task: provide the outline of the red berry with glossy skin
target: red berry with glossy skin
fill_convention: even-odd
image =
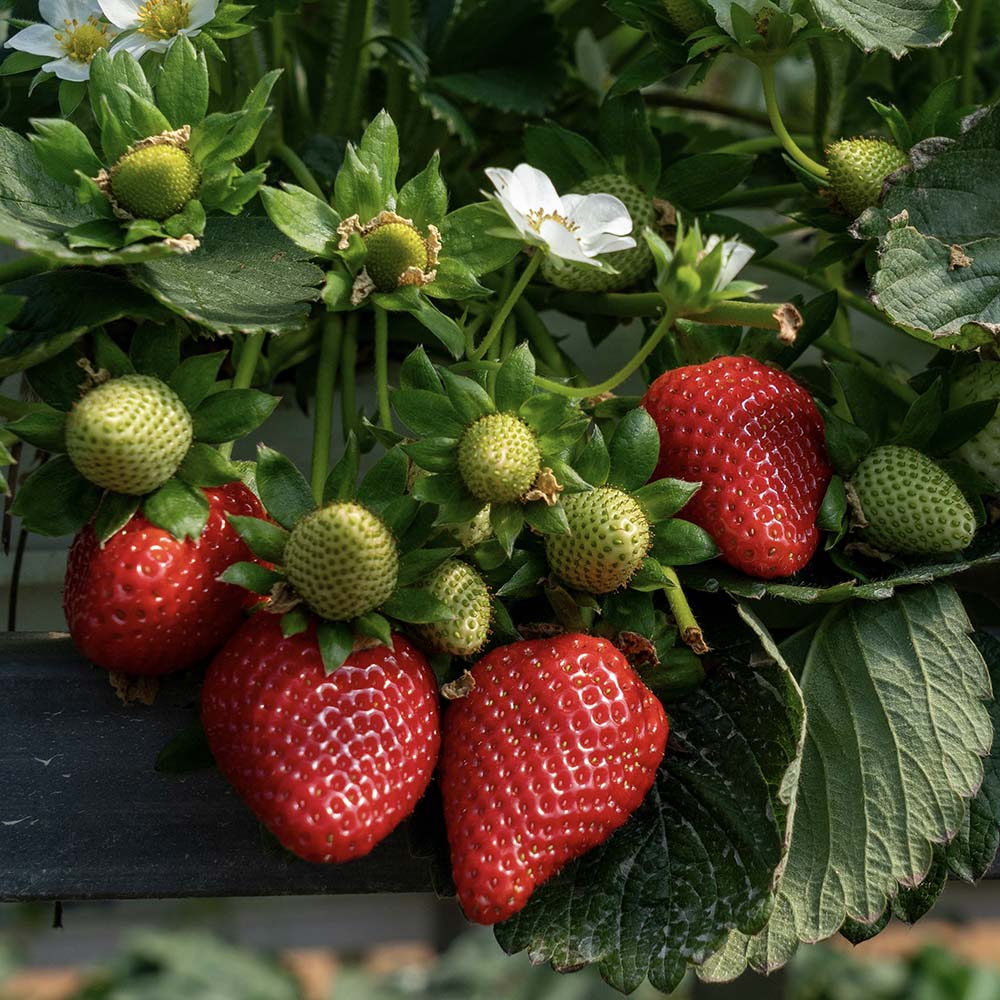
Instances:
[[[188,668],[214,654],[242,622],[248,594],[242,587],[219,582],[217,578],[232,563],[253,560],[252,553],[226,519],[226,513],[267,517],[257,497],[242,483],[203,490],[210,504],[208,520],[199,541],[179,541],[137,513],[101,547],[90,524],[77,535],[71,547],[65,580],[64,609],[70,633],[79,651],[97,665],[116,672],[140,675],[158,675]]]
[[[670,477],[704,484],[679,515],[701,526],[714,538],[726,562],[754,577],[771,578],[791,575],[810,562],[820,538],[815,519],[832,475],[826,448],[823,420],[809,393],[790,376],[749,357],[722,357],[707,363],[679,368],[663,373],[649,388],[642,403],[657,423],[660,436],[660,457],[653,479]]]
[[[564,865],[602,842],[636,810],[652,785],[665,748],[669,727],[663,708],[619,651],[606,640],[577,633],[549,639],[518,642],[492,650],[471,669],[476,685],[467,696],[451,703],[445,714],[440,781],[454,877],[463,910],[472,921],[492,925],[523,909],[535,888],[558,872]]]
[[[331,675],[325,673],[313,625],[304,632],[284,638],[279,616],[260,612],[239,629],[210,665],[202,691],[202,723],[219,768],[260,820],[287,849],[309,862],[343,862],[366,855],[411,813],[432,778],[440,744],[437,684],[425,657],[400,635],[393,635],[394,649],[381,646],[355,652]]]

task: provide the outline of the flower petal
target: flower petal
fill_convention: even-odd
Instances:
[[[211,21],[215,16],[218,5],[218,0],[191,0],[189,23],[189,28],[199,28]]]
[[[32,54],[46,56],[63,56],[63,50],[55,38],[55,29],[47,24],[33,24],[16,33],[6,41],[5,47],[14,49]]]
[[[38,0],[39,15],[47,22],[58,30],[64,29],[65,21],[72,19],[74,15],[71,10],[71,4],[66,0]]]
[[[550,219],[546,219],[541,223],[539,235],[548,248],[550,253],[563,260],[573,261],[594,266],[599,266],[582,248],[575,235],[571,233],[560,223]]]
[[[560,197],[548,176],[543,172],[525,162],[514,167],[509,191],[511,199],[521,212],[525,214],[536,211],[543,215],[556,213],[564,214],[565,210]]]
[[[621,237],[610,234],[599,234],[584,244],[586,252],[597,255],[634,248],[637,244],[635,239],[630,236]]]
[[[113,56],[122,51],[128,52],[137,60],[148,51],[164,52],[169,46],[170,40],[164,40],[152,39],[138,32],[134,32],[114,41],[108,53]]]
[[[755,249],[737,240],[724,242],[722,253],[722,266],[718,277],[715,283],[715,290],[722,290],[732,282],[755,255]]]
[[[64,57],[42,65],[42,70],[55,74],[59,79],[71,81],[83,81],[89,79],[90,73],[90,64]]]
[[[581,231],[587,233],[603,232],[621,236],[627,236],[632,233],[633,225],[629,212],[622,201],[611,194],[593,194],[584,196],[576,195],[568,195],[562,200],[571,213],[570,219],[581,227]]]
[[[121,29],[135,28],[139,26],[140,22],[138,15],[140,4],[137,0],[98,0],[101,9],[108,20],[117,27]]]

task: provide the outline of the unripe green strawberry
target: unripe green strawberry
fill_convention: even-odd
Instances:
[[[853,218],[860,216],[866,209],[879,203],[885,178],[897,170],[907,165],[909,161],[908,154],[892,143],[884,139],[863,137],[838,141],[828,146],[826,153],[831,188],[837,202],[844,212]]]
[[[546,554],[552,570],[572,587],[595,594],[609,593],[626,585],[643,561],[650,547],[651,531],[649,522],[637,501],[620,489],[604,486],[591,491],[565,496],[562,501],[570,528],[569,535],[545,535]]]
[[[494,413],[480,418],[466,429],[458,444],[458,468],[465,485],[474,496],[486,502],[501,503],[519,500],[534,483],[540,470],[541,456],[534,434],[522,420],[510,413]]]
[[[449,530],[459,545],[464,549],[471,549],[485,541],[492,535],[492,529],[490,519],[490,506],[488,503],[479,513],[469,520],[454,526]]]
[[[485,644],[489,636],[492,608],[488,588],[482,579],[468,564],[456,559],[448,559],[429,576],[424,587],[454,613],[454,619],[422,625],[418,630],[425,642],[437,651],[455,656],[470,656],[479,652]]]
[[[173,475],[190,448],[192,437],[192,419],[181,399],[161,380],[146,375],[127,375],[105,382],[88,392],[73,408],[66,419],[66,452],[78,470],[85,478],[99,486],[119,493],[141,495],[157,489]]]
[[[367,252],[365,267],[377,290],[386,292],[395,290],[400,285],[400,278],[411,266],[423,272],[428,268],[428,253],[425,240],[413,226],[403,222],[392,222],[379,225],[363,237]]]
[[[110,189],[119,206],[134,217],[163,220],[180,211],[194,195],[200,181],[200,172],[187,150],[170,143],[151,143],[126,152],[110,170]]]
[[[390,531],[374,513],[357,503],[346,501],[331,503],[306,516],[293,528],[284,552],[285,570],[289,581],[298,594],[315,613],[328,620],[348,621],[375,609],[385,602],[396,588],[399,561],[397,545]]]
[[[995,489],[1000,490],[1000,413],[997,413],[982,430],[966,442],[955,452],[956,456],[989,481]],[[951,393],[951,406],[958,407],[984,400],[1000,398],[1000,362],[990,361],[981,361],[971,367],[954,383]]]
[[[614,267],[618,273],[603,272],[594,267],[582,264],[557,265],[547,256],[542,265],[542,276],[558,288],[576,291],[606,291],[624,288],[633,285],[651,270],[653,263],[652,254],[643,236],[644,227],[653,227],[655,218],[652,200],[638,187],[621,174],[605,174],[589,179],[577,186],[577,194],[605,193],[617,197],[624,203],[633,221],[632,235],[636,242],[635,248],[600,255],[597,259]]]
[[[851,481],[866,524],[865,535],[875,548],[894,553],[921,555],[936,555],[961,550],[970,544],[976,529],[975,514],[957,484],[930,458],[909,447],[887,445],[875,449],[860,463]]]
[[[712,22],[701,0],[662,0],[663,7],[669,20],[680,30],[689,35]]]

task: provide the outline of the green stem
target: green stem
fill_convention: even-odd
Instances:
[[[975,70],[976,58],[981,38],[981,29],[983,10],[983,0],[967,0],[963,5],[964,21],[962,42],[959,104],[964,106],[973,103],[976,83]]]
[[[249,388],[252,384],[253,378],[266,336],[264,333],[245,334],[242,340],[242,347],[234,376],[231,383],[231,388],[238,389]],[[234,442],[230,441],[219,445],[219,451],[223,457],[229,459],[232,453]]]
[[[535,356],[557,375],[564,376],[569,374],[564,358],[555,340],[545,324],[532,305],[523,296],[515,306],[515,314],[521,327],[527,336]]]
[[[604,381],[592,386],[572,387],[544,378],[536,378],[536,384],[552,392],[570,398],[583,399],[601,395],[610,392],[631,376],[642,364],[672,328],[676,318],[672,309],[667,310],[646,342],[624,367]]]
[[[364,43],[369,24],[371,0],[348,0],[346,14],[342,27],[339,54],[329,87],[324,116],[325,132],[335,136],[343,136],[351,133],[354,123],[354,112],[357,102],[356,97],[363,84],[363,75],[360,71]]]
[[[682,639],[695,653],[701,655],[708,652],[709,648],[704,639],[702,631],[692,611],[675,570],[671,567],[663,566],[664,574],[670,580],[671,586],[665,589],[666,596]]]
[[[735,141],[712,150],[713,153],[726,154],[754,154],[782,147],[782,140],[774,135],[768,135]],[[814,141],[812,136],[802,133],[793,135],[793,139],[800,145],[812,145]]]
[[[341,388],[342,428],[344,441],[354,426],[356,417],[356,388],[357,338],[359,319],[359,312],[352,312],[347,315],[341,351]]]
[[[277,157],[287,166],[300,186],[321,200],[326,201],[325,195],[312,173],[301,158],[285,142],[278,142],[273,148],[272,153]]]
[[[376,306],[374,310],[375,320],[375,335],[374,344],[376,385],[380,426],[388,430],[392,430],[392,415],[390,403],[388,377],[388,314],[385,309]]]
[[[723,102],[694,97],[674,92],[650,93],[645,100],[650,104],[708,113],[743,121],[766,127],[770,125],[768,116],[753,110],[740,107]]]
[[[909,386],[895,379],[880,365],[842,343],[830,334],[826,334],[815,340],[815,346],[824,353],[840,360],[849,362],[903,402],[910,404],[916,400],[919,394]]]
[[[719,197],[713,204],[713,208],[761,205],[772,208],[777,200],[801,195],[803,188],[800,183],[788,183],[788,184],[756,186],[740,188]]]
[[[627,318],[654,316],[662,312],[664,305],[663,297],[658,293],[601,293],[571,292],[552,296],[547,304],[558,310],[571,313],[590,314]]]
[[[343,335],[343,319],[341,313],[331,313],[324,318],[318,360],[311,465],[311,488],[317,504],[322,503],[322,496],[330,459],[334,402]]]
[[[0,265],[0,285],[52,269],[52,265],[42,257],[31,255],[24,255]]]
[[[772,129],[780,140],[784,148],[792,158],[808,171],[824,180],[829,178],[829,170],[806,154],[795,141],[785,125],[780,112],[777,99],[774,65],[769,63],[759,65],[764,92],[766,106]]]
[[[708,312],[685,317],[691,321],[707,325],[746,326],[762,329],[780,330],[782,325],[777,314],[783,303],[764,303],[741,301],[721,302]]]
[[[520,298],[541,263],[543,256],[541,252],[537,251],[532,256],[517,282],[506,297],[502,305],[495,315],[488,332],[479,346],[469,354],[470,360],[479,360],[485,357],[491,345],[500,333],[507,318],[514,306]]]

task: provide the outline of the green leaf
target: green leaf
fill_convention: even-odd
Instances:
[[[382,208],[387,207],[396,194],[395,180],[399,167],[399,141],[396,127],[390,115],[383,109],[376,116],[364,131],[358,149],[359,159],[374,169],[381,180],[380,198]]]
[[[201,490],[177,479],[171,479],[157,490],[147,496],[143,503],[143,513],[150,522],[168,532],[181,542],[187,539],[198,540],[207,522],[209,511],[208,500]]]
[[[496,230],[510,225],[506,215],[492,201],[465,206],[447,215],[441,226],[442,252],[448,256],[459,259],[470,268],[477,278],[506,266],[521,250],[521,242],[493,235]]]
[[[392,293],[375,293],[373,300],[378,306],[390,311],[403,311],[408,313],[435,336],[454,358],[461,357],[465,349],[465,337],[463,331],[453,319],[441,312],[423,295],[417,286],[402,286]]]
[[[441,367],[440,374],[446,393],[460,421],[467,426],[483,416],[496,412],[493,401],[482,385],[470,378],[454,374],[446,368]]]
[[[933,437],[942,420],[943,413],[945,380],[938,377],[910,406],[904,418],[902,426],[893,439],[893,444],[906,446],[923,451]]]
[[[872,439],[863,429],[839,417],[819,401],[818,405],[823,415],[827,448],[834,467],[841,476],[849,477],[863,458],[873,447]]]
[[[457,465],[457,439],[445,437],[429,437],[402,446],[403,450],[413,461],[417,466],[430,472],[446,472],[454,470]]]
[[[749,174],[755,161],[754,156],[741,154],[703,153],[677,160],[664,170],[660,188],[664,197],[673,203],[693,211],[706,208],[717,202],[721,197],[741,184]]]
[[[879,441],[887,423],[886,394],[870,377],[853,365],[844,362],[832,361],[827,364],[842,389],[855,424],[865,432],[874,443]]]
[[[101,501],[93,526],[98,542],[102,545],[127,524],[135,514],[141,501],[140,497],[114,493],[109,491],[105,493]]]
[[[459,417],[449,399],[443,394],[423,389],[400,389],[391,394],[393,408],[400,421],[416,434],[422,436],[459,438],[465,429],[465,424]]]
[[[517,413],[522,405],[534,394],[535,360],[527,343],[521,343],[502,364],[497,373],[494,391],[497,409],[501,412]]]
[[[153,376],[167,382],[178,367],[180,360],[180,343],[176,328],[149,323],[145,323],[136,328],[132,335],[128,354],[137,373]]]
[[[199,249],[190,254],[141,265],[133,271],[134,280],[158,301],[187,320],[220,334],[298,331],[309,312],[309,304],[317,298],[324,272],[308,261],[308,254],[289,240],[265,218],[242,215],[236,218],[210,217]]]
[[[302,188],[284,183],[281,190],[264,186],[260,191],[261,199],[269,217],[276,227],[301,248],[318,257],[332,257],[340,238],[337,229],[341,222],[340,216],[324,201]]]
[[[524,131],[524,147],[527,161],[547,174],[559,191],[571,191],[587,178],[613,172],[615,166],[588,139],[548,120],[544,125],[529,124]]]
[[[274,410],[281,398],[269,395],[257,389],[225,389],[208,396],[192,413],[195,439],[212,444],[228,442],[244,436],[259,427]]]
[[[633,493],[633,498],[640,504],[650,521],[654,523],[668,519],[681,510],[698,490],[701,484],[666,478],[648,484]]]
[[[92,339],[94,359],[98,369],[105,369],[114,378],[134,374],[135,369],[129,357],[118,345],[104,329],[95,332]]]
[[[175,774],[185,774],[212,767],[215,762],[202,725],[197,722],[178,733],[165,745],[158,755],[154,767],[156,773]]]
[[[283,580],[282,575],[269,569],[256,562],[238,562],[229,566],[217,579],[221,582],[236,585],[262,596],[268,596],[275,585]]]
[[[997,411],[997,400],[983,400],[945,411],[939,426],[924,449],[931,454],[948,455],[978,433],[991,422]]]
[[[323,491],[323,503],[327,504],[333,501],[348,501],[354,499],[360,464],[360,458],[357,438],[354,432],[349,431],[344,453],[327,476]]]
[[[183,360],[168,379],[168,385],[181,399],[185,406],[193,412],[209,394],[215,384],[219,369],[228,352],[221,351],[210,354],[192,356]]]
[[[13,422],[6,424],[5,429],[15,434],[21,439],[44,451],[57,453],[66,451],[65,433],[66,429],[66,416],[65,412],[44,410],[30,413]]]
[[[457,473],[444,473],[420,477],[414,482],[411,493],[416,499],[426,502],[443,505],[453,501],[457,498],[467,495],[467,491],[461,478]]]
[[[910,888],[902,887],[891,905],[892,914],[898,919],[910,925],[914,924],[929,912],[937,901],[945,887],[948,879],[948,867],[945,857],[945,848],[935,844],[933,862],[930,869],[918,886]]]
[[[645,409],[640,407],[631,411],[621,420],[609,443],[610,464],[608,482],[628,492],[646,484],[656,468],[659,456],[660,443],[659,434],[654,420]]]
[[[517,503],[509,503],[499,504],[495,503],[490,505],[490,521],[495,539],[509,558],[512,554],[515,541],[520,533],[524,520],[525,508]]]
[[[696,564],[714,558],[719,551],[712,537],[703,529],[692,523],[676,517],[656,525],[651,553],[664,566],[683,566]]]
[[[309,484],[289,459],[274,450],[262,445],[258,450],[257,473],[257,486],[258,494],[266,510],[282,526],[290,531],[301,518],[315,509],[315,503]]]
[[[369,469],[363,478],[357,490],[357,501],[377,514],[381,514],[388,505],[405,494],[407,485],[409,465],[405,454],[400,448],[396,447],[387,451],[385,455]]]
[[[413,550],[405,553],[400,559],[398,580],[399,586],[406,587],[421,583],[426,580],[427,576],[448,559],[458,554],[461,550],[454,547],[449,548],[430,548]]]
[[[99,127],[104,127],[106,114],[127,128],[130,120],[131,105],[128,90],[149,102],[153,101],[153,94],[145,75],[137,60],[130,53],[122,51],[112,57],[107,50],[99,50],[90,63],[89,89],[92,111]],[[128,142],[147,137],[150,133],[132,135]]]
[[[532,529],[544,535],[564,535],[570,533],[570,527],[563,506],[559,504],[550,506],[542,500],[526,503],[522,508],[524,520]]]
[[[205,51],[198,51],[187,37],[179,36],[174,39],[163,59],[155,84],[156,102],[174,129],[200,122],[207,112],[209,96],[209,78]]]
[[[402,389],[420,389],[438,393],[442,392],[443,388],[438,371],[428,358],[424,346],[420,345],[405,358],[400,367],[399,374],[399,384]]]
[[[456,616],[447,606],[424,589],[418,588],[401,588],[396,590],[384,604],[381,609],[385,615],[407,623],[420,624],[451,620]]]
[[[279,565],[283,563],[284,550],[290,533],[280,526],[256,517],[226,514],[228,521],[255,555],[262,560]]]
[[[436,150],[424,170],[409,180],[400,190],[396,210],[402,217],[411,219],[415,226],[424,231],[429,224],[440,226],[447,210],[448,193],[440,174],[440,155]]]
[[[176,473],[177,477],[189,485],[199,487],[216,487],[241,480],[240,466],[223,457],[217,449],[205,443],[196,442],[192,445]]]
[[[296,607],[282,615],[281,621],[281,629],[284,637],[289,637],[303,633],[309,628],[310,622],[310,615],[303,607]]]
[[[521,912],[496,928],[497,939],[508,953],[528,948],[534,962],[549,961],[559,971],[594,962],[605,979],[622,993],[636,990],[647,976],[656,989],[669,993],[681,982],[689,962],[701,962],[722,944],[731,928],[759,929],[768,917],[776,871],[781,863],[788,790],[792,790],[802,736],[803,710],[797,685],[760,624],[761,641],[743,629],[726,631],[719,665],[694,692],[670,704],[671,742],[651,791],[629,821],[608,840],[537,889]],[[759,656],[762,644],[769,658]]]
[[[361,634],[375,639],[388,648],[393,649],[393,637],[391,624],[384,616],[375,612],[370,612],[356,619],[355,624],[357,631]]]
[[[613,160],[619,172],[630,178],[642,188],[651,191],[657,187],[661,176],[661,155],[659,143],[648,123],[645,102],[639,93],[634,92],[614,97],[606,97],[600,108],[600,137],[602,148]]]
[[[441,504],[434,523],[440,526],[447,526],[464,523],[475,517],[483,508],[485,504],[476,498],[464,493],[453,494],[449,501]]]
[[[354,636],[353,631],[348,623],[321,621],[317,628],[317,641],[326,674],[331,674],[341,667],[352,653],[354,642]]]
[[[958,0],[908,0],[902,4],[894,0],[871,0],[861,5],[848,0],[812,0],[813,6],[821,24],[827,29],[845,32],[857,46],[867,52],[885,50],[898,59],[911,49],[940,46],[950,32],[959,9]]]
[[[81,103],[87,91],[87,84],[83,81],[62,80],[59,85],[58,98],[60,113],[67,118],[71,117]]]
[[[11,506],[11,513],[22,518],[22,524],[27,530],[41,535],[56,536],[74,533],[84,526],[97,509],[102,495],[101,489],[83,478],[67,456],[60,455],[49,460],[37,469],[19,486]]]
[[[382,179],[378,171],[372,164],[362,161],[355,147],[349,144],[345,152],[344,158],[336,177],[334,191],[334,203],[337,211],[344,218],[357,214],[361,220],[367,221],[377,216],[379,212],[386,208],[386,202],[382,193]]]
[[[595,424],[589,437],[586,441],[573,464],[576,471],[589,484],[595,487],[603,486],[607,481],[610,470],[610,456],[600,428]]]
[[[89,177],[96,176],[102,165],[85,134],[75,125],[62,119],[33,119],[32,124],[35,134],[29,137],[33,149],[43,169],[60,183],[75,188],[77,181],[77,170]]]

